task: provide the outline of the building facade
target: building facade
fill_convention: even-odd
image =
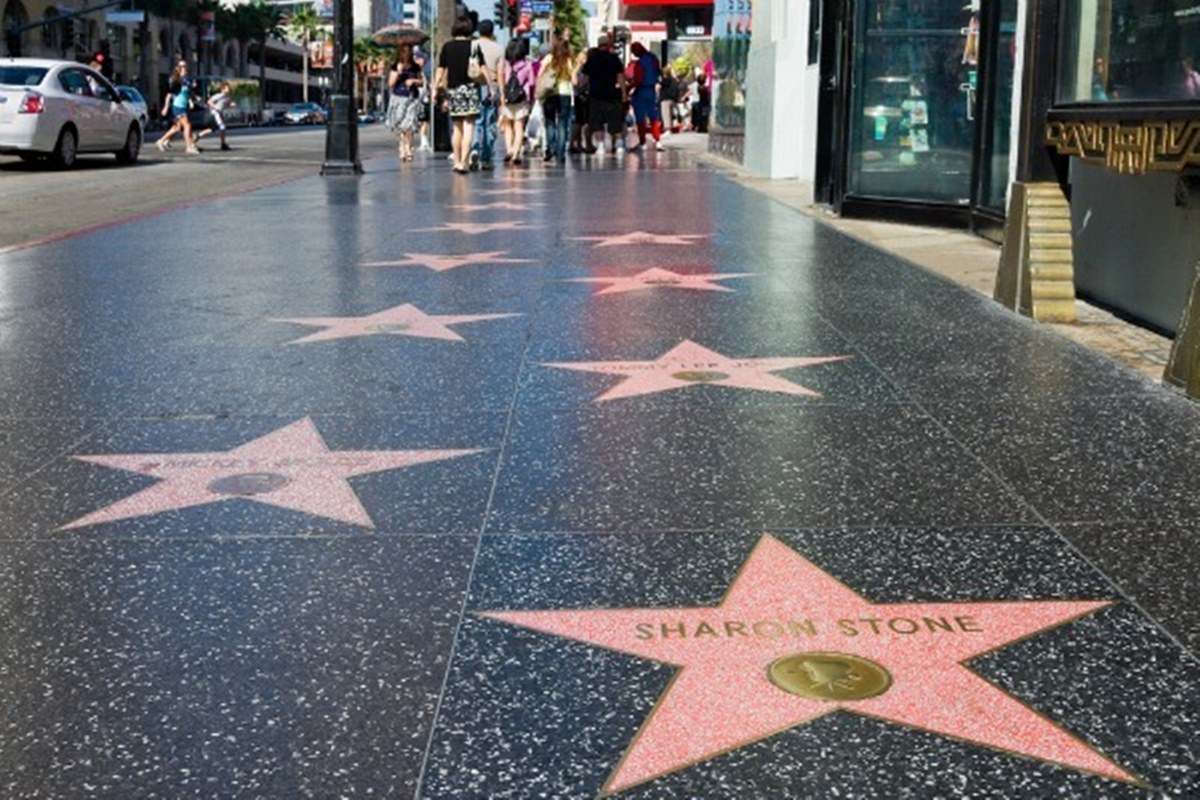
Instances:
[[[1195,193],[1200,157],[1200,11],[1194,0],[976,0],[951,4],[926,0],[755,0],[746,82],[745,165],[765,177],[802,181],[812,199],[845,214],[967,226],[998,242],[1027,220],[1009,207],[1014,184],[1057,183],[1070,202],[1075,290],[1081,295],[1165,332],[1175,330],[1200,253],[1200,202]]]

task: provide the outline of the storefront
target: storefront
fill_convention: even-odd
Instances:
[[[1047,4],[1044,14],[1058,29],[1038,58],[1038,70],[1052,71],[1053,92],[1040,145],[1051,147],[1070,168],[1057,170],[1069,178],[1075,248],[1075,282],[1080,294],[1160,330],[1175,332],[1200,258],[1200,36],[1200,3],[1195,0],[1063,0]]]
[[[1002,233],[1009,169],[1018,8],[1018,0],[977,0],[949,3],[939,0],[827,0],[810,8],[811,55],[819,59],[822,79],[815,193],[843,214],[886,216],[971,225],[975,230],[998,239]]]

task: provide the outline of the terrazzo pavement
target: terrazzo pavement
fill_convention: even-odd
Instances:
[[[675,681],[679,665],[497,620],[489,612],[563,614],[601,609],[692,609],[719,605],[762,541],[773,542],[873,604],[1091,603],[1088,614],[1005,641],[958,664],[942,664],[932,638],[928,681],[966,670],[1034,718],[1005,749],[870,715],[854,695],[830,713],[686,763],[651,752],[657,772],[617,796],[668,798],[1200,797],[1200,619],[1195,608],[1198,409],[1167,390],[933,275],[866,246],[672,153],[457,177],[441,162],[374,161],[362,179],[305,179],[0,256],[0,796],[16,798],[360,797],[593,798],[604,792]],[[649,362],[687,340],[732,359],[833,359],[771,374],[813,394],[725,384],[720,361],[684,365],[668,390],[604,400],[623,375],[560,368],[575,362]],[[361,317],[408,304],[431,316],[513,315],[456,326],[457,338],[425,338],[388,329],[289,346],[319,328],[278,321]],[[135,517],[104,512],[156,485],[155,469],[196,470],[200,453],[209,479]],[[743,274],[712,292],[661,282],[641,290],[602,293],[600,278],[637,275],[652,267],[686,275]],[[1118,780],[1031,755],[1053,733],[1131,777]],[[238,455],[238,448],[298,423],[315,433],[308,447]],[[727,681],[754,687],[751,704],[795,699],[758,672]],[[459,456],[366,471],[394,452],[455,451]],[[448,270],[408,263],[413,255],[482,255]],[[700,701],[695,723],[716,730],[736,721]],[[949,694],[929,714],[968,708],[980,698]],[[112,466],[141,453],[163,459],[134,472]],[[914,680],[884,648],[876,666]],[[279,500],[301,484],[305,502]],[[783,612],[761,599],[764,619]]]

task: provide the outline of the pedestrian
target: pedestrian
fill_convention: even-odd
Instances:
[[[677,131],[676,118],[676,104],[680,101],[681,89],[680,81],[675,77],[673,68],[668,64],[663,67],[663,74],[660,80],[659,89],[661,118],[665,127],[664,139]]]
[[[170,118],[171,124],[167,131],[156,141],[156,145],[161,152],[169,148],[171,140],[176,133],[181,133],[185,144],[185,153],[195,154],[199,152],[194,143],[188,113],[191,103],[191,89],[186,62],[180,60],[168,79],[168,91],[164,98],[160,116]]]
[[[571,143],[568,150],[571,154],[585,153],[590,154],[595,152],[595,148],[591,144],[591,135],[589,126],[590,118],[590,96],[586,78],[580,79],[582,68],[592,52],[590,48],[578,55],[575,65],[575,89],[573,101],[573,119],[571,135]]]
[[[500,101],[499,122],[505,141],[505,161],[520,164],[523,158],[525,141],[525,127],[534,98],[535,72],[532,61],[528,58],[528,39],[514,38],[509,42],[497,74]]]
[[[485,69],[486,81],[480,88],[480,114],[473,142],[470,164],[471,169],[481,168],[488,170],[493,168],[499,106],[501,102],[497,75],[504,52],[494,38],[494,23],[490,20],[482,20],[478,27],[479,37],[475,44],[475,49]]]
[[[632,64],[633,77],[631,99],[638,136],[638,148],[645,147],[647,131],[651,134],[657,149],[662,149],[661,140],[663,126],[658,93],[658,86],[662,78],[662,70],[657,57],[646,49],[641,42],[634,42],[630,49],[635,59]]]
[[[206,101],[206,127],[197,133],[195,138],[197,142],[202,138],[212,134],[215,129],[219,134],[220,150],[225,151],[231,150],[226,138],[226,127],[222,113],[232,102],[231,85],[227,82],[222,82],[215,93]]]
[[[389,72],[388,83],[390,94],[386,123],[387,127],[397,135],[399,157],[402,162],[411,162],[413,158],[413,136],[420,124],[420,115],[424,77],[421,67],[414,58],[412,45],[403,44],[398,47],[396,60]]]
[[[429,86],[432,82],[431,61],[423,50],[418,48],[414,50],[414,59],[421,68],[423,80],[421,95],[421,104],[419,114],[419,126],[420,142],[418,146],[418,151],[432,152],[432,145],[429,138],[429,127],[431,115]]]
[[[440,101],[445,104],[452,122],[452,156],[453,168],[456,173],[467,174],[469,170],[469,160],[476,121],[480,114],[480,94],[478,85],[471,79],[469,62],[475,55],[474,45],[470,38],[473,26],[469,18],[459,17],[451,28],[452,39],[444,44],[440,52],[434,90],[434,104]]]
[[[621,61],[614,53],[609,35],[601,35],[597,47],[592,50],[579,73],[587,78],[589,97],[589,124],[591,144],[600,155],[604,155],[604,135],[606,131],[609,136],[610,155],[616,155],[619,136],[623,138],[625,124],[623,108],[627,86]],[[594,142],[598,133],[601,137],[599,147]]]
[[[549,162],[557,158],[560,163],[565,163],[568,147],[572,132],[573,106],[576,78],[576,63],[570,51],[569,41],[560,38],[556,43],[550,56],[544,61],[539,81],[539,95],[542,103],[547,125],[547,147],[544,161]]]

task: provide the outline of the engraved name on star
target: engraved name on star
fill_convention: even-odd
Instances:
[[[873,604],[773,537],[763,536],[741,568],[720,604],[714,607],[480,611],[480,616],[675,666],[677,671],[603,786],[604,794],[618,792],[837,712],[849,712],[1123,782],[1139,779],[1055,722],[973,672],[966,662],[1016,641],[1065,624],[1111,605],[1110,601],[1018,601]],[[1044,674],[1047,682],[1070,680],[1070,672]],[[780,669],[792,671],[791,682],[776,681]]]
[[[533,263],[531,259],[509,257],[507,251],[484,251],[456,255],[421,253],[405,253],[400,259],[364,262],[359,266],[371,268],[408,267],[423,267],[434,271],[441,272],[471,265],[492,265]]]
[[[596,296],[653,290],[659,288],[667,288],[702,291],[733,292],[731,288],[719,284],[718,281],[749,277],[754,273],[728,273],[682,274],[670,270],[654,267],[630,276],[592,277],[568,279],[567,282],[609,284],[596,292]]]
[[[156,478],[159,482],[61,527],[65,530],[236,499],[246,500],[369,528],[375,527],[347,480],[352,477],[408,467],[480,453],[482,449],[438,449],[386,451],[330,451],[312,421],[307,417],[226,451],[204,452],[74,455],[75,460]]]
[[[498,221],[496,222],[487,222],[473,223],[469,222],[455,223],[444,223],[439,226],[413,229],[414,232],[455,232],[470,235],[479,235],[491,232],[524,229],[531,227],[526,221]]]
[[[292,345],[374,335],[394,335],[436,339],[459,342],[466,341],[450,326],[469,323],[520,316],[519,314],[505,313],[466,315],[428,315],[412,304],[404,304],[364,316],[344,317],[279,318],[270,321],[318,327],[324,329],[286,343]]]
[[[779,393],[798,396],[820,397],[820,393],[770,373],[779,371],[846,360],[851,356],[744,358],[728,357],[689,340],[685,340],[657,359],[649,361],[558,362],[541,364],[548,367],[623,376],[623,381],[595,398],[594,403],[681,389],[702,384]]]
[[[573,241],[593,242],[595,247],[606,247],[640,245],[692,245],[702,239],[709,238],[709,234],[656,234],[644,231],[635,231],[623,234],[569,237]]]

